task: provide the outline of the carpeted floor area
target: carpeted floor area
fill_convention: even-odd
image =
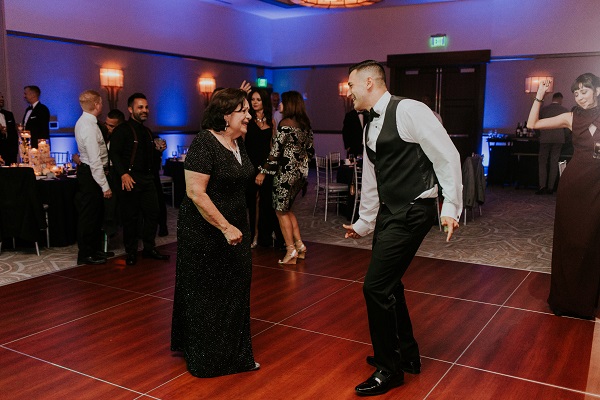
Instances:
[[[482,215],[468,211],[467,225],[461,217],[461,227],[450,242],[445,242],[445,235],[434,225],[417,254],[426,257],[542,272],[549,272],[552,246],[554,211],[556,197],[552,195],[536,196],[532,190],[518,190],[508,187],[491,186],[486,189],[486,201],[482,207]],[[33,248],[7,249],[8,244],[4,242],[0,256],[0,286],[61,270],[76,267],[77,246],[42,249],[39,258]],[[304,240],[350,247],[371,249],[371,236],[359,240],[345,239],[342,224],[350,222],[342,213],[336,215],[335,206],[330,208],[327,221],[324,221],[324,204],[321,198],[313,218],[313,210],[315,200],[314,177],[311,173],[309,188],[305,197],[298,197],[294,206]],[[162,245],[176,241],[176,223],[178,210],[168,207],[169,236],[157,239],[157,245]],[[119,255],[124,254],[121,237],[119,235],[109,241],[109,249]]]

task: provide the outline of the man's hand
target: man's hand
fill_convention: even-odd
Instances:
[[[343,228],[346,229],[345,238],[361,239],[361,236],[353,230],[353,225],[349,225],[343,224]]]
[[[112,197],[112,193],[111,189],[106,190],[108,191],[103,192],[104,198],[106,199],[110,199]]]
[[[447,232],[447,237],[446,241],[449,242],[453,234],[454,230],[458,229],[460,227],[459,226],[458,222],[454,219],[450,217],[441,217],[441,224],[444,228],[444,232]]]
[[[131,191],[133,189],[135,182],[129,174],[123,174],[121,178],[122,184],[122,189],[127,191]]]

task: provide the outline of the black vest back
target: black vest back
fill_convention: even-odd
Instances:
[[[380,202],[388,207],[391,212],[395,213],[414,200],[418,195],[434,186],[436,181],[432,163],[425,154],[419,144],[406,142],[400,138],[396,122],[396,109],[403,97],[392,96],[386,110],[384,122],[376,144],[376,152],[374,152],[366,145],[368,132],[365,133],[365,144],[370,161],[374,164],[378,192]]]

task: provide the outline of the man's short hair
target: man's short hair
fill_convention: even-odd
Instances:
[[[355,70],[359,72],[363,70],[368,70],[373,78],[377,79],[377,78],[381,79],[385,84],[386,80],[385,70],[382,64],[374,60],[366,60],[359,63],[352,65],[349,69],[349,74]]]
[[[552,99],[552,100],[559,99],[563,99],[563,96],[561,92],[557,92],[553,94]]]
[[[80,94],[79,98],[79,102],[83,110],[88,112],[93,111],[97,103],[101,102],[101,98],[100,94],[96,91],[92,90],[86,90]]]
[[[123,112],[118,109],[113,109],[109,111],[107,115],[107,118],[119,120],[118,121],[119,124],[125,121],[125,116]]]
[[[28,89],[36,94],[37,97],[39,98],[41,94],[41,91],[39,87],[34,85],[27,85],[29,86],[25,86],[24,89]]]
[[[146,96],[142,93],[138,92],[135,93],[128,97],[128,107],[132,107],[133,103],[134,103],[135,99],[145,99],[147,100]]]

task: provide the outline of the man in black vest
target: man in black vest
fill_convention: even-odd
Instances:
[[[419,374],[421,366],[418,345],[413,335],[412,326],[405,299],[402,278],[424,238],[432,227],[436,213],[434,205],[438,192],[437,181],[443,189],[444,202],[441,213],[441,220],[449,240],[456,229],[462,208],[462,190],[460,156],[444,128],[426,105],[417,101],[393,96],[387,91],[384,67],[376,61],[368,60],[350,67],[348,98],[352,99],[356,110],[370,110],[365,131],[361,201],[358,221],[352,225],[342,225],[346,230],[345,237],[357,239],[374,231],[372,257],[364,282],[363,291],[366,302],[374,356],[367,357],[367,362],[377,368],[371,377],[355,388],[357,394],[365,396],[382,394],[404,382],[404,372]]]
[[[149,111],[147,99],[143,93],[135,93],[128,98],[128,109],[130,113],[130,119],[116,127],[111,136],[109,153],[116,176],[121,178],[121,190],[119,200],[123,225],[123,234],[125,249],[127,253],[126,264],[133,265],[137,263],[138,238],[138,223],[141,212],[143,219],[142,235],[143,247],[142,257],[165,260],[170,256],[159,253],[155,247],[155,239],[158,223],[158,201],[156,188],[154,182],[153,163],[155,147],[152,131],[142,124],[147,120]]]

